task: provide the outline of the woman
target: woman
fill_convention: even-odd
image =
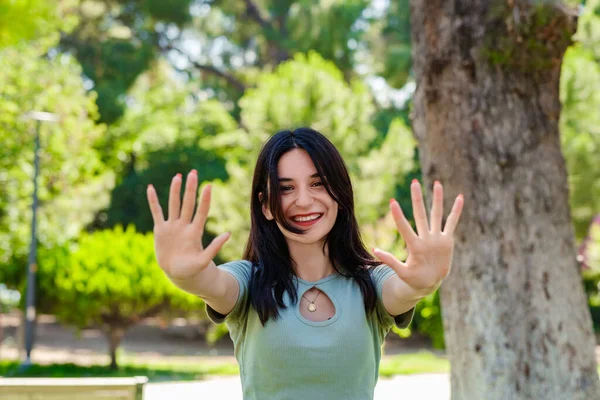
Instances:
[[[218,236],[204,250],[201,239],[211,197],[210,184],[203,189],[198,210],[194,213],[198,174],[193,170],[188,176],[182,206],[180,202],[181,174],[173,178],[169,199],[169,219],[165,220],[153,187],[149,186],[147,194],[155,225],[155,246],[158,263],[173,282],[181,288],[204,299],[210,319],[217,323],[227,322],[240,366],[244,399],[372,399],[377,378],[383,340],[392,325],[406,327],[411,321],[417,301],[436,290],[450,270],[453,246],[453,233],[462,209],[463,199],[459,194],[442,232],[443,198],[442,185],[436,181],[429,227],[419,182],[415,181],[410,185],[417,232],[412,229],[395,200],[389,202],[398,230],[406,242],[410,254],[404,263],[385,251],[374,248],[375,259],[363,246],[355,216],[352,185],[342,157],[330,141],[313,129],[301,128],[294,131],[281,131],[270,138],[263,147],[258,158],[252,183],[251,210],[251,231],[242,260],[216,266],[212,260],[229,237],[229,232]]]

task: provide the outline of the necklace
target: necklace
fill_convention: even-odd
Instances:
[[[301,296],[305,299],[310,303],[307,308],[309,312],[314,312],[317,310],[317,306],[315,304],[316,299],[318,298],[321,292],[320,290],[319,292],[315,298],[311,301],[309,300],[303,295]]]

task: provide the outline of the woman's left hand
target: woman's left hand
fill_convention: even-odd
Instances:
[[[405,262],[401,262],[391,253],[378,249],[374,249],[375,256],[394,270],[396,274],[421,297],[431,293],[437,289],[442,281],[450,272],[454,245],[453,234],[461,214],[464,202],[462,194],[458,195],[442,231],[443,203],[443,187],[437,180],[434,184],[433,191],[433,203],[430,216],[430,226],[428,223],[420,183],[415,178],[411,185],[411,194],[414,217],[418,234],[414,231],[404,215],[398,202],[394,199],[390,199],[390,205],[397,229],[406,242],[408,257]]]

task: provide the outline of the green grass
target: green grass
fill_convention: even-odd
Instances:
[[[33,365],[27,370],[23,372],[18,372],[20,363],[15,361],[0,361],[0,376],[11,377],[118,377],[147,376],[150,382],[173,381],[186,381],[203,379],[211,375],[239,375],[239,369],[237,363],[227,363],[206,365],[187,363],[155,363],[146,365],[131,363],[122,363],[119,369],[114,371],[105,366],[83,366],[72,364]],[[448,373],[450,369],[449,360],[428,351],[421,351],[417,353],[399,355],[385,358],[380,365],[380,377],[390,377],[396,375],[404,375],[424,373]],[[600,365],[597,371],[600,375]]]
[[[185,381],[202,379],[210,375],[239,375],[239,369],[237,363],[227,363],[213,364],[171,362],[144,364],[136,363],[134,359],[129,358],[126,362],[121,362],[119,370],[111,370],[107,367],[98,365],[90,366],[84,366],[73,364],[32,365],[27,371],[19,372],[19,362],[13,361],[0,361],[0,376],[15,377],[114,377],[147,376],[151,382],[170,381]],[[401,374],[444,372],[449,372],[449,363],[445,358],[437,356],[430,352],[423,351],[416,353],[396,356],[384,359],[381,363],[380,370],[380,376],[385,377]]]
[[[382,360],[380,366],[380,377],[390,377],[396,375],[405,375],[423,373],[446,373],[450,371],[450,365],[448,360],[444,357],[438,356],[431,352],[423,350],[416,353],[398,355]]]
[[[73,364],[57,364],[41,365],[35,364],[23,372],[19,372],[19,362],[13,361],[0,361],[0,376],[11,377],[118,377],[147,376],[151,382],[172,381],[186,381],[202,379],[210,375],[238,375],[239,371],[237,364],[228,363],[224,364],[208,365],[180,364],[152,364],[148,365],[136,364],[121,364],[118,370],[112,370],[105,366],[96,365],[92,366],[84,366]]]

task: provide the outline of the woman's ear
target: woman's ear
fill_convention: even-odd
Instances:
[[[273,220],[274,218],[271,212],[268,207],[267,203],[264,203],[263,205],[262,200],[263,196],[262,192],[259,192],[258,197],[259,195],[259,201],[261,202],[262,206],[262,211],[264,215],[267,220]]]

